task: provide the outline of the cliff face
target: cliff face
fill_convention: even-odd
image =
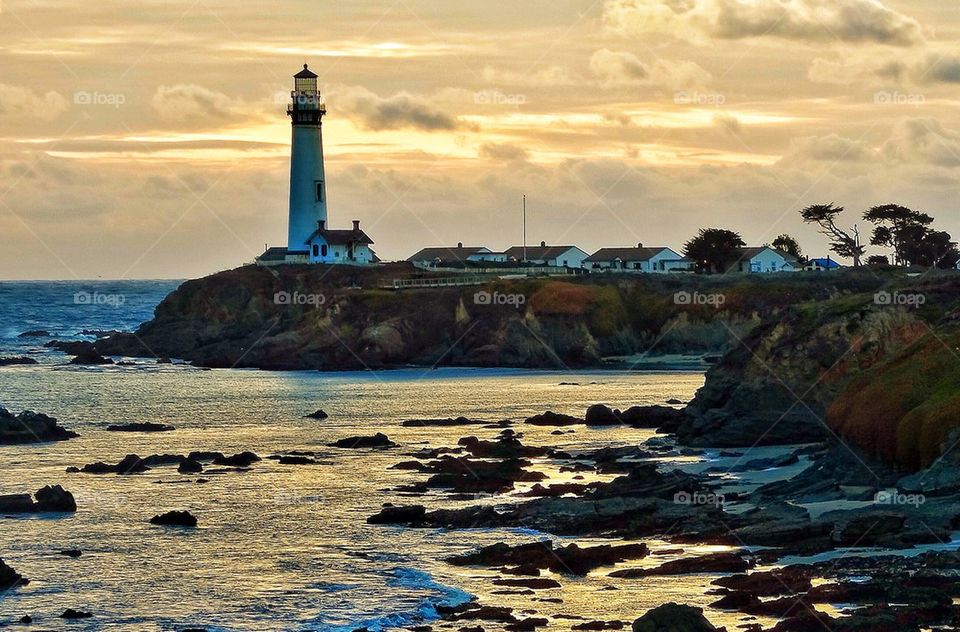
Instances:
[[[410,290],[381,289],[395,278],[410,278],[420,274],[405,265],[367,269],[317,266],[286,266],[271,270],[247,266],[185,283],[157,306],[154,319],[142,325],[135,334],[119,335],[97,342],[97,350],[103,354],[178,357],[209,367],[254,367],[268,369],[347,369],[378,368],[411,364],[426,366],[574,367],[599,366],[602,357],[643,353],[719,353],[766,318],[773,318],[796,301],[825,299],[878,285],[872,278],[854,275],[796,279],[679,277],[652,275],[579,279],[525,279],[493,281],[484,286]],[[706,299],[722,295],[721,303]]]
[[[899,467],[914,470],[928,465],[940,455],[949,432],[960,424],[960,333],[956,310],[960,296],[960,281],[953,274],[910,284],[893,283],[885,288],[886,296],[923,297],[909,305],[896,305],[868,293],[797,305],[777,319],[757,327],[708,372],[705,385],[687,408],[688,420],[678,433],[681,440],[692,445],[745,446],[784,443],[797,443],[836,438]]]

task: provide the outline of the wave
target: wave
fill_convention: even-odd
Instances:
[[[399,567],[391,570],[387,586],[419,592],[427,591],[433,594],[422,598],[415,608],[407,611],[380,615],[353,621],[344,625],[321,625],[313,629],[325,632],[351,632],[358,629],[365,629],[376,632],[434,621],[440,618],[438,607],[453,607],[471,601],[475,598],[465,591],[436,582],[429,573],[408,567]]]

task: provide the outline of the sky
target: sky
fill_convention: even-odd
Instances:
[[[284,109],[294,75],[306,62],[317,74],[328,111],[323,127],[330,226],[345,228],[359,218],[383,260],[402,260],[424,246],[462,243],[500,249],[522,242],[521,196],[528,195],[528,242],[578,245],[589,253],[603,246],[664,245],[679,248],[701,227],[732,228],[751,245],[767,244],[782,232],[796,236],[808,256],[828,255],[826,239],[800,221],[800,208],[831,201],[846,208],[842,223],[869,233],[860,216],[870,206],[894,201],[935,216],[935,227],[960,237],[960,43],[960,3],[937,0],[465,0],[275,0],[269,3],[216,0],[0,0],[0,279],[191,278],[248,263],[268,245],[286,245],[290,125]]]

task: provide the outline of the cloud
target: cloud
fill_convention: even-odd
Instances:
[[[194,84],[179,84],[170,86],[162,85],[158,88],[151,101],[152,106],[164,121],[176,123],[223,121],[242,109],[237,101],[226,95]]]
[[[842,58],[814,58],[808,71],[808,77],[812,82],[846,86],[855,83],[865,83],[873,85],[911,85],[918,86],[942,83],[951,84],[960,83],[960,57],[949,54],[938,54],[930,52],[908,57],[875,55],[847,55]]]
[[[651,66],[646,65],[634,54],[627,52],[617,52],[606,49],[596,51],[591,57],[589,64],[591,72],[600,79],[601,85],[608,87],[636,85],[659,85],[674,90],[703,87],[711,78],[711,74],[695,63],[687,61],[678,62],[663,60],[658,60]]]
[[[446,131],[469,128],[469,124],[436,108],[425,99],[403,92],[384,98],[365,88],[357,86],[341,89],[330,94],[329,100],[336,103],[338,111],[345,113],[365,129],[378,131],[409,128],[427,131]]]
[[[778,166],[794,166],[812,162],[843,163],[857,163],[876,162],[879,158],[877,152],[865,142],[851,139],[834,134],[824,136],[795,138],[790,142],[787,150],[782,159],[778,162]]]
[[[499,143],[485,143],[480,146],[479,151],[480,156],[486,158],[498,161],[503,161],[526,160],[528,153],[524,148],[509,144]]]
[[[811,42],[875,43],[896,46],[911,46],[924,41],[922,26],[914,19],[888,8],[877,0],[607,0],[603,18],[610,29],[630,35],[658,32],[669,32],[677,36],[727,40],[770,37]]]
[[[497,84],[520,85],[528,87],[561,87],[582,85],[582,80],[571,73],[569,69],[558,66],[551,66],[544,68],[538,68],[531,71],[520,72],[489,66],[485,66],[482,72],[482,78],[485,82]]]
[[[6,118],[19,118],[32,117],[47,120],[51,120],[61,115],[69,107],[65,98],[57,92],[51,91],[42,95],[35,93],[27,88],[0,83],[0,115]]]
[[[916,118],[901,121],[896,125],[890,138],[882,147],[881,151],[886,158],[898,162],[927,164],[944,167],[960,167],[960,133],[944,128],[940,121],[930,118]]]

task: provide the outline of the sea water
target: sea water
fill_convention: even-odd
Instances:
[[[495,541],[524,542],[549,536],[524,529],[424,530],[365,524],[384,502],[458,508],[476,502],[519,502],[518,492],[480,501],[453,501],[439,493],[407,498],[393,488],[422,480],[422,475],[389,467],[425,447],[453,446],[466,434],[492,440],[500,429],[476,427],[402,427],[404,419],[464,416],[492,421],[512,419],[527,443],[573,450],[642,443],[653,431],[632,429],[544,428],[522,424],[524,417],[548,410],[578,415],[597,401],[623,407],[689,399],[704,380],[701,374],[450,369],[344,373],[209,370],[139,358],[133,366],[69,366],[66,356],[43,346],[49,338],[17,338],[21,331],[44,328],[59,339],[93,339],[80,333],[83,329],[132,330],[177,283],[173,282],[0,283],[0,355],[27,355],[40,359],[40,365],[0,367],[0,405],[14,411],[29,409],[53,415],[81,438],[45,445],[0,447],[0,494],[32,492],[47,484],[61,484],[77,497],[77,514],[0,518],[0,556],[32,582],[0,597],[0,625],[30,613],[41,630],[175,630],[190,626],[216,630],[379,630],[432,622],[439,604],[455,605],[476,595],[485,603],[541,612],[628,621],[670,599],[706,606],[709,576],[613,582],[604,568],[582,579],[562,578],[563,588],[526,595],[494,595],[491,570],[451,567],[443,558]],[[266,458],[246,471],[181,476],[174,467],[159,467],[135,476],[68,474],[64,468],[99,461],[115,463],[128,454],[185,454],[193,450],[254,451],[262,457],[290,450],[314,450],[319,465],[290,466]],[[401,445],[392,450],[349,450],[326,447],[338,438],[380,431]],[[200,519],[196,530],[149,525],[151,516],[174,509],[187,509]],[[106,432],[108,423],[153,422],[176,426],[173,432],[142,434]],[[123,307],[74,297],[79,291],[124,296]],[[66,608],[91,611],[93,619],[67,623],[55,618]],[[555,481],[571,479],[550,463],[535,463]],[[303,417],[320,407],[331,416],[323,422]],[[570,619],[557,618],[547,629],[569,629]],[[81,549],[79,559],[57,555],[64,549]],[[540,598],[562,598],[563,604],[540,602]]]

